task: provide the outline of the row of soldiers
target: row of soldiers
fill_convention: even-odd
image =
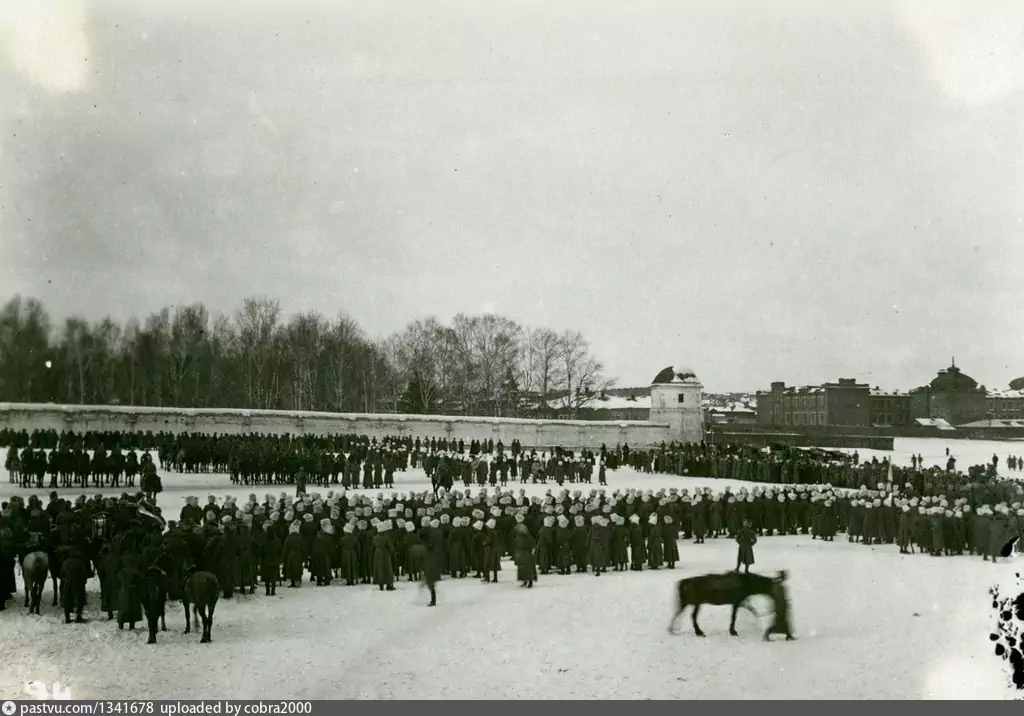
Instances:
[[[0,511],[0,598],[13,594],[13,558],[28,546],[27,535],[46,533],[51,554],[73,546],[87,553],[101,584],[101,610],[130,624],[138,613],[138,576],[154,564],[168,575],[169,597],[178,598],[185,569],[192,564],[216,574],[227,599],[237,590],[252,594],[261,580],[267,595],[274,595],[280,581],[297,588],[307,574],[319,586],[339,579],[347,585],[371,584],[383,591],[392,590],[397,579],[420,580],[430,563],[439,575],[497,582],[504,557],[514,557],[520,582],[530,587],[541,575],[658,569],[680,563],[679,538],[699,543],[730,536],[741,544],[741,561],[749,567],[756,536],[808,534],[828,542],[844,532],[852,543],[898,545],[900,551],[949,556],[970,553],[995,561],[1024,529],[1023,503],[978,504],[976,495],[952,498],[916,494],[912,485],[881,484],[847,493],[829,486],[794,486],[788,489],[761,488],[642,491],[550,490],[542,497],[527,497],[525,491],[493,490],[364,495],[347,492],[266,495],[261,503],[253,494],[241,505],[230,497],[220,504],[211,496],[204,506],[191,497],[164,535],[155,517],[130,498],[81,497],[73,504],[53,496],[46,508],[33,496],[25,508],[17,498]]]
[[[93,487],[134,488],[138,478],[141,491],[152,500],[163,488],[150,452],[143,453],[141,458],[132,450],[126,454],[117,449],[108,453],[103,447],[95,450],[92,455],[83,450],[62,447],[48,452],[40,448],[9,448],[5,460],[5,466],[8,471],[10,483],[26,488],[44,489],[47,476],[49,489],[89,488],[90,479]]]
[[[528,455],[517,440],[507,450],[501,441],[455,441],[401,437],[335,436],[315,436],[162,434],[149,440],[138,434],[95,433],[15,432],[0,430],[0,446],[7,445],[5,465],[12,481],[41,488],[47,474],[51,477],[50,487],[56,487],[59,475],[61,487],[123,486],[133,487],[141,466],[137,451],[155,443],[160,467],[180,472],[227,472],[235,485],[262,485],[305,484],[371,488],[392,487],[395,472],[422,465],[430,475],[438,472],[441,485],[449,477],[462,480],[472,463],[472,479],[482,484],[515,478],[524,459],[537,460],[536,451]],[[594,466],[594,454],[586,450],[579,455],[556,446],[544,455],[554,457],[550,467],[532,475],[535,482],[547,480],[548,475],[561,482],[584,481],[583,465]],[[603,461],[614,469],[617,459],[602,448]],[[481,463],[488,472],[482,477],[479,469]],[[146,450],[142,460],[152,460]],[[620,449],[628,455],[628,445]],[[457,459],[458,467],[449,470]]]

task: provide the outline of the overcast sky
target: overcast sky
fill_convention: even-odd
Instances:
[[[182,2],[41,2],[6,10],[0,94],[0,293],[39,296],[56,315],[128,318],[171,304],[202,301],[213,311],[233,311],[248,294],[278,297],[286,311],[346,312],[380,338],[419,316],[496,311],[529,325],[582,330],[620,385],[645,384],[665,365],[693,368],[709,390],[763,389],[772,379],[802,384],[852,376],[889,389],[924,384],[951,359],[989,388],[1024,374],[1024,11],[1008,5],[876,5],[838,15],[779,5],[771,13],[718,3],[715,11],[673,1],[463,0],[459,2],[336,1],[333,10],[303,2],[227,3],[217,16]]]

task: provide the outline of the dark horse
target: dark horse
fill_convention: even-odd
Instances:
[[[189,634],[191,630],[190,605],[195,611],[195,620],[198,626],[201,619],[202,633],[200,643],[210,643],[212,639],[211,634],[214,611],[219,597],[220,588],[218,579],[212,572],[193,570],[187,576],[182,600],[186,621],[185,634]]]
[[[46,584],[49,571],[49,561],[46,551],[35,549],[28,552],[22,560],[22,571],[25,587],[25,605],[29,610],[30,614],[40,614],[41,599]]]
[[[693,607],[692,621],[695,633],[699,637],[705,636],[697,620],[701,605],[730,605],[732,609],[729,634],[737,637],[735,625],[738,610],[742,606],[749,608],[747,602],[751,597],[761,595],[769,597],[775,605],[775,621],[764,634],[764,639],[769,641],[771,633],[785,633],[787,640],[793,640],[788,621],[788,600],[785,587],[786,573],[782,572],[773,578],[751,573],[730,572],[721,574],[711,574],[683,579],[678,582],[678,609],[669,626],[669,634],[677,633],[677,622],[689,605]]]
[[[84,557],[81,550],[77,548],[72,548],[62,560],[61,571],[60,594],[63,605],[66,625],[72,623],[71,614],[75,613],[75,623],[85,623],[83,616],[86,598],[86,586],[88,579],[88,562]]]

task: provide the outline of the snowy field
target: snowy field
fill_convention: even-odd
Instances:
[[[969,466],[980,464],[990,464],[993,455],[999,456],[999,473],[1004,476],[1024,477],[1024,471],[1011,472],[1006,469],[1006,458],[1011,454],[1024,458],[1024,440],[1008,440],[1004,441],[927,438],[896,438],[893,451],[861,449],[857,450],[862,461],[876,457],[880,460],[889,456],[894,465],[910,466],[911,455],[921,455],[925,467],[937,466],[945,469],[947,459],[946,448],[957,461],[957,468],[965,472]],[[856,450],[843,448],[842,451],[852,454]]]
[[[507,561],[497,586],[471,580],[445,580],[439,587],[439,607],[426,609],[427,595],[415,584],[401,583],[395,592],[381,593],[369,587],[311,586],[220,601],[215,618],[212,645],[199,645],[197,633],[184,637],[181,605],[169,606],[168,627],[156,646],[147,645],[145,632],[121,632],[97,613],[99,583],[90,582],[88,624],[65,626],[46,589],[42,617],[29,617],[17,602],[0,615],[0,697],[18,697],[27,681],[64,684],[76,698],[112,698],[655,699],[1003,699],[1012,697],[1002,665],[992,654],[988,636],[996,622],[987,590],[998,583],[1004,592],[1019,591],[1013,564],[992,565],[977,558],[902,557],[894,546],[866,547],[839,540],[827,545],[804,537],[763,538],[755,548],[759,573],[788,569],[796,643],[760,641],[767,619],[740,612],[737,638],[728,637],[728,607],[706,607],[700,614],[707,639],[695,638],[687,615],[681,636],[667,635],[677,578],[732,568],[736,545],[720,538],[701,545],[680,541],[681,565],[675,571],[545,577],[530,591],[514,583],[514,566]],[[1024,451],[1024,444],[899,440],[893,457],[900,465],[919,452],[928,463],[943,461],[947,444],[962,466]],[[158,502],[173,519],[188,494],[244,497],[267,489],[231,488],[227,476],[163,474],[166,489]],[[641,475],[625,470],[609,474],[609,489],[749,485],[735,481]],[[397,491],[425,490],[429,483],[419,470],[396,474]],[[0,498],[23,492],[0,480]],[[525,486],[528,494],[543,493],[543,486]]]

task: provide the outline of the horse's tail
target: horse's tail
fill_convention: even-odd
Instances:
[[[680,579],[677,584],[677,611],[682,612],[689,603],[688,597],[690,585],[690,579]]]
[[[39,581],[45,582],[48,576],[50,563],[47,554],[42,551],[35,551],[25,556],[22,566],[23,576],[34,582]]]

